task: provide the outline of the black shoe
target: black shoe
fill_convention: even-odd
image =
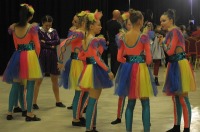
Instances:
[[[82,125],[86,125],[86,119],[83,117],[79,118],[79,119],[82,124]]]
[[[56,105],[58,107],[67,107],[61,102],[57,102]]]
[[[22,112],[22,109],[20,107],[16,107],[13,109],[13,113],[17,113]]]
[[[76,122],[72,121],[72,126],[74,126],[85,127],[85,125],[80,122],[82,121]]]
[[[158,77],[155,77],[155,82],[157,86],[161,86],[160,85],[158,81]]]
[[[72,110],[72,108],[73,110],[72,105],[68,107],[67,108],[67,109]]]
[[[96,127],[93,127],[93,130],[88,130],[84,132],[98,132],[96,129]]]
[[[184,128],[184,131],[182,132],[190,132],[190,128]]]
[[[180,125],[173,125],[175,126],[171,129],[165,132],[180,132]]]
[[[26,111],[22,111],[22,117],[26,117],[27,115],[27,109]]]
[[[33,104],[33,109],[38,110],[39,108],[40,107],[36,104]]]
[[[25,121],[29,122],[34,121],[41,121],[41,119],[37,117],[36,116],[35,114],[34,117],[32,117],[26,116]]]
[[[7,120],[12,120],[13,118],[13,116],[11,115],[7,115]]]
[[[116,120],[111,122],[111,124],[115,125],[116,124],[121,123],[121,119],[117,118]]]
[[[92,132],[98,132],[96,129],[96,127],[93,127],[93,128]]]

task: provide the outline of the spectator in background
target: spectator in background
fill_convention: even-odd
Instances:
[[[121,26],[119,22],[118,21],[119,17],[120,19],[120,15],[121,15],[119,10],[114,10],[112,14],[113,14],[113,16],[111,20],[110,20],[106,23],[107,31],[107,42],[109,49],[109,51],[111,55],[111,70],[114,75],[115,76],[117,72],[118,68],[120,64],[121,63],[117,61],[117,56],[118,48],[115,40],[115,36],[119,33],[119,31],[121,28]],[[107,57],[103,59],[107,59],[105,61],[106,64],[108,58]]]
[[[189,37],[187,33],[185,25],[180,25],[179,27],[185,39],[187,39]]]

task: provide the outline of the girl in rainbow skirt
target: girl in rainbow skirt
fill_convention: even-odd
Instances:
[[[101,93],[102,89],[107,88],[111,88],[113,85],[112,80],[114,76],[113,75],[109,68],[103,61],[101,58],[101,54],[106,43],[105,39],[101,37],[102,38],[95,37],[95,35],[100,33],[101,29],[102,29],[100,19],[102,15],[102,13],[97,11],[94,13],[89,13],[88,12],[86,25],[87,35],[83,43],[83,52],[79,56],[86,59],[86,63],[87,63],[81,75],[79,82],[79,86],[85,88],[89,90],[89,99],[86,111],[86,132],[97,132],[96,127],[97,106],[97,102]],[[103,46],[100,45],[105,45]]]
[[[20,14],[20,18],[19,22],[12,25],[9,28],[10,33],[13,35],[13,38],[16,51],[13,54],[11,58],[3,75],[3,81],[13,84],[10,92],[9,101],[9,107],[8,111],[7,120],[11,120],[13,119],[12,115],[12,111],[16,96],[19,89],[22,90],[21,85],[22,82],[24,82],[27,90],[26,100],[27,102],[27,115],[22,113],[22,116],[26,116],[25,120],[28,121],[38,121],[42,120],[32,113],[32,105],[34,88],[35,80],[43,77],[42,76],[40,65],[38,59],[38,57],[40,53],[40,47],[38,35],[38,25],[36,24],[30,24],[29,22],[33,17],[34,11],[33,7],[27,4],[21,4]],[[21,102],[21,104],[23,103],[25,102]]]
[[[170,9],[168,11],[164,12],[160,19],[161,25],[164,30],[168,31],[168,32],[164,40],[160,39],[160,44],[163,44],[163,47],[165,51],[169,56],[169,62],[168,64],[166,73],[167,73],[164,85],[163,92],[168,96],[172,96],[172,100],[174,105],[174,127],[166,132],[180,132],[180,127],[182,114],[183,112],[184,124],[184,132],[189,132],[190,130],[191,118],[192,113],[191,112],[190,100],[189,102],[188,92],[197,90],[196,89],[196,85],[194,77],[193,72],[187,59],[186,59],[184,38],[180,30],[176,27],[175,22],[175,14],[174,10]]]
[[[60,85],[61,86],[62,86],[66,89],[75,89],[75,93],[72,105],[73,113],[73,118],[72,125],[75,126],[85,126],[85,118],[81,117],[83,113],[81,112],[88,96],[88,92],[80,89],[80,88],[78,85],[78,80],[80,76],[83,69],[84,65],[83,61],[78,58],[78,53],[81,52],[82,40],[84,39],[85,33],[85,22],[87,14],[87,11],[83,11],[76,15],[79,19],[78,24],[79,22],[79,26],[78,29],[75,30],[70,32],[71,35],[60,44],[60,53],[58,63],[58,67],[60,70],[63,69],[63,55],[66,50],[66,47],[70,45],[71,43],[71,54],[70,58],[66,63],[64,69],[61,74]]]
[[[120,38],[124,35],[122,34],[124,34],[132,28],[132,25],[130,21],[129,20],[129,16],[130,16],[129,12],[125,12],[121,15],[123,22],[122,27],[123,27],[120,31],[116,36],[116,43],[119,43]],[[125,101],[125,97],[123,96],[119,96],[118,101],[117,117],[118,118],[110,123],[114,125],[122,122],[121,121],[121,120],[124,108]]]
[[[124,34],[121,38],[119,44],[118,54],[117,58],[120,63],[121,61],[121,64],[118,70],[115,82],[115,86],[116,88],[115,93],[119,96],[128,96],[128,102],[125,114],[126,126],[126,131],[128,132],[132,132],[133,113],[136,101],[136,99],[140,99],[141,100],[142,108],[142,118],[144,130],[144,132],[150,132],[150,112],[149,97],[154,96],[157,94],[157,89],[154,81],[154,84],[153,81],[153,77],[147,66],[147,65],[151,64],[152,58],[150,48],[150,43],[149,38],[147,34],[143,34],[141,33],[141,29],[143,26],[143,21],[144,19],[142,14],[140,11],[136,11],[131,9],[129,12],[130,13],[130,17],[129,19],[132,24],[132,26],[131,30]],[[144,52],[145,54],[147,56],[144,56]]]

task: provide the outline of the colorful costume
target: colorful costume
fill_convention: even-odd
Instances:
[[[149,132],[150,130],[150,114],[149,97],[157,95],[157,89],[151,73],[146,64],[150,64],[152,60],[151,55],[150,46],[150,42],[148,36],[144,34],[143,34],[138,37],[138,38],[135,44],[131,47],[127,45],[125,39],[125,35],[122,36],[118,44],[119,44],[118,55],[118,61],[122,63],[121,64],[118,70],[116,78],[115,85],[116,88],[115,93],[119,95],[120,96],[128,96],[129,99],[128,102],[125,115],[126,119],[126,130],[128,131],[132,131],[133,111],[135,106],[136,100],[137,99],[141,99],[142,107],[142,117],[144,129],[144,132]],[[146,57],[145,59],[144,57],[144,51],[145,53]],[[145,64],[145,60],[146,58],[146,63]]]
[[[78,84],[78,80],[83,69],[84,65],[82,60],[78,59],[78,54],[81,50],[82,42],[84,35],[82,32],[78,31],[73,31],[75,32],[71,32],[71,36],[70,36],[66,39],[60,44],[61,48],[64,47],[64,52],[69,44],[71,44],[71,54],[70,59],[66,62],[65,66],[65,70],[63,71],[61,75],[60,86],[62,86],[62,84],[65,89],[70,89],[72,88],[76,90],[80,90],[79,86],[76,84]],[[63,50],[62,52],[61,50],[61,54],[60,59],[61,59],[63,55]]]
[[[12,86],[9,98],[9,112],[12,112],[13,106],[17,97],[16,93],[19,89],[21,94],[23,94],[23,87],[22,87],[20,82],[24,82],[27,80],[26,84],[27,92],[27,111],[31,113],[32,107],[32,98],[33,100],[34,83],[36,82],[31,79],[37,79],[42,78],[42,74],[39,62],[38,57],[40,53],[40,46],[38,36],[38,26],[36,25],[29,25],[29,27],[27,30],[26,34],[22,37],[18,37],[15,32],[15,28],[16,24],[14,24],[10,26],[9,31],[13,36],[14,43],[16,51],[13,54],[11,58],[3,75],[3,81],[7,82],[8,83],[12,83]],[[23,99],[21,99],[20,103],[22,104]]]
[[[90,41],[87,48],[82,50],[84,51],[80,54],[79,53],[79,57],[85,59],[87,64],[84,69],[81,75],[79,82],[80,87],[86,88],[89,89],[94,89],[111,88],[113,85],[112,81],[109,79],[108,72],[110,72],[110,70],[103,61],[102,62],[101,56],[105,48],[106,50],[107,48],[105,39],[101,37],[95,37],[90,40]],[[92,128],[95,132],[96,126],[97,106],[97,104],[98,100],[94,98],[90,97],[89,96],[88,107],[87,105],[86,116],[86,129],[88,130],[92,130]]]
[[[191,120],[191,108],[188,96],[183,96],[181,95],[191,91],[195,91],[196,89],[196,85],[194,77],[193,72],[188,61],[185,56],[185,47],[184,38],[181,32],[176,28],[173,29],[167,33],[165,41],[163,45],[164,49],[169,56],[169,62],[167,68],[167,73],[165,82],[163,90],[164,93],[169,96],[172,95],[172,99],[174,104],[174,127],[168,132],[173,131],[180,131],[180,127],[182,112],[183,110],[184,124],[184,131],[188,131],[189,132]],[[176,50],[180,49],[184,52],[178,53],[176,53]]]
[[[80,31],[76,30],[78,31],[71,31],[70,33],[71,35],[61,43],[61,54],[59,60],[62,60],[63,54],[69,44],[71,44],[71,55],[69,59],[66,63],[65,65],[65,69],[61,74],[61,78],[59,83],[60,87],[62,84],[65,89],[69,89],[71,88],[75,89],[75,93],[72,106],[73,110],[73,118],[78,120],[82,117],[81,112],[83,108],[84,110],[84,105],[88,96],[88,92],[86,91],[81,90],[79,86],[78,85],[78,81],[84,66],[84,65],[83,61],[78,58],[78,53],[81,51],[82,41],[84,37],[84,34]],[[82,124],[79,123],[78,126],[80,125],[84,125],[84,123]],[[75,125],[75,123],[72,122],[72,125]],[[64,47],[64,51],[63,49]]]
[[[118,71],[116,78],[115,85],[116,83],[116,88],[115,93],[119,95],[120,96],[128,96],[130,100],[131,99],[143,98],[144,97],[149,97],[157,94],[157,90],[152,80],[152,75],[148,68],[145,64],[150,64],[152,59],[151,57],[150,46],[148,36],[144,35],[141,35],[138,39],[135,45],[131,47],[129,47],[126,43],[123,35],[118,44],[119,44],[118,55],[118,61],[122,63]],[[144,52],[145,50],[146,58],[146,63],[145,63]]]
[[[196,90],[196,86],[194,78],[193,72],[188,61],[185,57],[185,52],[179,53],[176,54],[175,50],[178,48],[182,48],[183,51],[185,51],[185,46],[184,39],[181,32],[177,29],[175,28],[167,34],[165,42],[166,44],[164,47],[164,49],[169,56],[169,62],[167,69],[167,74],[163,90],[167,95],[172,95],[185,93]]]
[[[124,96],[119,96],[118,101],[117,117],[118,118],[110,123],[113,124],[121,123],[121,119],[123,114],[124,106],[126,97]],[[115,40],[118,45],[121,45],[119,44],[120,42],[121,37],[128,31],[124,28],[123,27],[117,35],[116,34]]]
[[[20,80],[35,79],[42,78],[41,70],[38,58],[40,51],[40,46],[38,37],[37,32],[38,34],[38,26],[32,25],[30,25],[28,29],[26,34],[22,37],[18,37],[15,33],[15,25],[14,25],[9,28],[9,31],[13,36],[14,43],[16,51],[13,54],[11,58],[3,75],[3,81],[7,82],[8,83],[13,83],[15,79],[16,80]]]
[[[38,33],[40,42],[41,50],[39,58],[41,67],[43,73],[49,73],[55,75],[59,75],[59,72],[57,68],[57,62],[58,60],[56,46],[60,44],[60,39],[56,30],[52,28],[50,28],[48,32],[44,32],[46,31],[41,27],[40,26]],[[44,44],[41,40],[44,40],[45,42]]]
[[[84,57],[86,58],[86,62],[87,64],[82,73],[79,82],[79,86],[85,88],[89,89],[91,88],[95,89],[102,88],[111,88],[112,86],[113,85],[111,80],[109,79],[108,72],[110,72],[110,70],[107,65],[103,62],[100,55],[98,54],[102,51],[98,50],[100,49],[99,45],[102,44],[104,44],[103,48],[104,46],[105,48],[106,41],[102,39],[96,38],[92,38],[89,43],[87,49],[83,49],[84,53]]]

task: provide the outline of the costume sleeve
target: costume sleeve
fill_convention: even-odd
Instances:
[[[67,46],[70,46],[68,45],[72,43],[71,42],[77,38],[78,38],[78,34],[76,33],[74,33],[66,39],[62,42],[61,42],[59,50],[59,58],[58,62],[61,63],[63,63],[63,54],[65,53]]]
[[[151,64],[152,60],[152,57],[150,47],[150,40],[148,36],[149,35],[144,34],[142,35],[141,36],[141,41],[144,46],[144,49],[146,57],[146,62],[147,64]]]
[[[110,72],[110,69],[109,68],[104,62],[101,58],[102,57],[98,56],[98,47],[96,47],[97,45],[98,42],[99,44],[98,39],[97,40],[96,38],[92,40],[90,45],[92,49],[93,50],[90,50],[92,53],[95,60],[99,66],[105,70],[105,71]]]
[[[15,23],[11,25],[10,25],[8,29],[8,33],[11,35],[13,35],[13,38],[15,49],[19,48],[17,46],[16,38],[15,40],[14,33],[14,28],[16,24]]]
[[[34,43],[36,52],[39,57],[40,51],[40,45],[39,41],[38,32],[39,26],[37,24],[33,24],[31,25],[32,27],[31,26],[30,31],[32,35],[32,39]]]
[[[178,35],[176,30],[172,30],[171,33],[168,34],[172,34],[170,36],[166,38],[165,43],[166,43],[169,38],[171,40],[169,41],[170,43],[166,45],[167,44],[163,44],[164,49],[169,56],[174,54],[175,50],[177,44],[179,39],[178,40]]]
[[[53,38],[51,40],[47,41],[46,40],[46,44],[48,44],[52,46],[56,46],[60,44],[60,39],[58,34],[56,30],[54,30],[53,33]]]
[[[96,45],[98,48],[98,52],[99,50],[100,56],[102,54],[105,49],[106,51],[108,47],[107,47],[105,38],[101,35],[100,35],[96,38],[98,38],[98,45]]]
[[[118,45],[118,49],[117,60],[122,63],[125,63],[126,61],[126,57],[125,59],[123,52],[124,54],[124,50],[125,48],[124,43],[122,39],[123,38],[119,39]]]

